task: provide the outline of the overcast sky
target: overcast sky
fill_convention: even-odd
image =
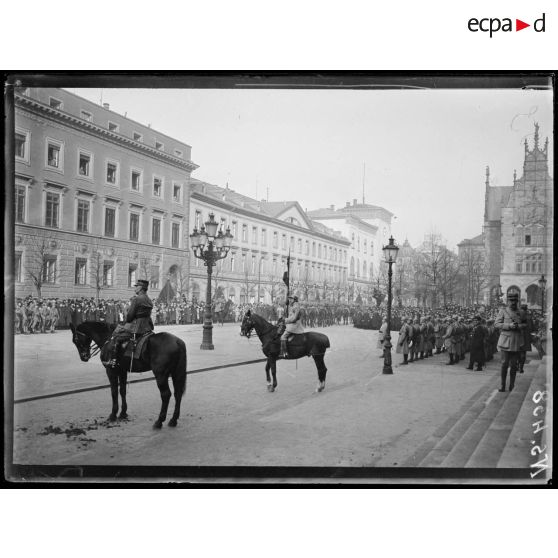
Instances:
[[[514,168],[522,176],[525,137],[532,144],[535,120],[540,124],[541,145],[547,136],[552,140],[552,94],[546,91],[472,90],[409,90],[401,91],[319,90],[255,90],[73,89],[69,90],[96,102],[108,102],[113,110],[192,146],[192,160],[201,167],[191,176],[222,186],[228,181],[231,188],[250,197],[265,198],[269,187],[269,201],[296,200],[307,210],[333,205],[339,207],[355,197],[362,202],[364,169],[364,194],[366,202],[385,207],[396,215],[392,229],[396,242],[402,243],[406,237],[416,246],[431,229],[439,232],[453,249],[463,239],[481,234],[483,224],[485,167],[489,164],[492,185],[512,185]]]

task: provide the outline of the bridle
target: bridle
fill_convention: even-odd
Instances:
[[[253,322],[249,316],[245,316],[241,326],[241,330],[240,335],[246,337],[250,339],[254,326]]]
[[[98,354],[101,350],[101,347],[91,338],[85,333],[81,332],[76,329],[75,332],[75,336],[80,336],[86,340],[86,346],[83,350],[82,348],[85,343],[77,342],[74,337],[74,342],[78,348],[78,350],[82,358],[83,358],[87,361]],[[93,351],[91,351],[91,343],[93,343]]]

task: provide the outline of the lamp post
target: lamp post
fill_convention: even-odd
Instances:
[[[206,350],[213,350],[214,346],[212,342],[212,330],[211,291],[212,271],[217,261],[226,257],[230,249],[233,237],[230,233],[229,227],[224,235],[221,229],[217,232],[219,224],[214,218],[214,214],[210,213],[209,218],[198,232],[196,226],[190,236],[191,247],[196,258],[203,260],[207,270],[208,280],[207,278],[206,300],[204,312],[203,334],[202,343],[200,348]]]
[[[387,314],[387,328],[384,345],[384,359],[383,374],[393,374],[391,358],[391,316],[392,294],[392,266],[396,261],[399,248],[394,242],[393,236],[391,236],[388,245],[383,247],[384,258],[388,266],[388,291]]]
[[[545,290],[547,281],[544,276],[545,275],[541,275],[541,277],[538,281],[539,286],[541,290],[541,310],[543,318],[544,318],[545,312],[545,303],[544,305]]]

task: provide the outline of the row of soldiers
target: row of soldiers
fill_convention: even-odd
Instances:
[[[476,362],[476,371],[482,371],[484,364],[493,359],[493,355],[497,352],[498,331],[494,328],[494,319],[485,320],[479,315],[469,318],[456,315],[444,318],[439,318],[428,315],[420,318],[405,317],[399,332],[399,336],[396,346],[396,354],[403,354],[403,365],[431,357],[435,354],[447,353],[449,358],[447,365],[454,365],[465,359],[467,353],[469,353],[469,363],[467,367],[472,370]],[[380,334],[382,341],[382,328]]]

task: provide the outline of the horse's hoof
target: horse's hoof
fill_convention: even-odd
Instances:
[[[127,413],[120,413],[120,415],[118,417],[119,420],[127,420],[128,418],[128,417]]]
[[[171,419],[168,424],[169,427],[176,427],[177,425],[177,420],[175,419]]]
[[[272,385],[268,385],[267,388],[268,392],[273,392],[275,391],[275,387]]]
[[[109,414],[108,420],[109,422],[113,422],[117,420],[117,418],[116,414],[111,414],[110,416]]]
[[[316,390],[317,393],[322,392],[325,388],[325,382],[320,382],[317,387]]]
[[[162,421],[157,420],[153,425],[153,428],[156,429],[161,429],[163,424]]]

